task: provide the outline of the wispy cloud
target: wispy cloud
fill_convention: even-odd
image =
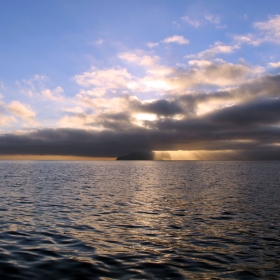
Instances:
[[[191,17],[185,16],[181,18],[182,20],[186,22],[190,25],[196,28],[200,27],[202,23],[200,21],[193,19],[189,18]]]
[[[227,25],[225,24],[221,24],[221,18],[218,16],[216,16],[209,14],[205,16],[205,19],[209,22],[216,25],[214,26],[219,29],[222,29],[227,27]]]
[[[20,102],[16,100],[17,101],[12,101],[7,107],[7,108],[9,111],[11,113],[19,117],[25,121],[29,122],[34,124],[35,122],[36,113],[27,105],[25,105]]]
[[[160,57],[155,55],[153,56],[148,55],[143,52],[144,51],[137,50],[133,52],[124,52],[119,54],[119,58],[130,63],[133,63],[142,66],[148,67],[152,67],[159,64]]]
[[[269,66],[275,68],[280,68],[280,61],[278,62],[272,62],[268,63]]]
[[[190,43],[188,39],[187,39],[182,36],[178,35],[174,35],[174,36],[169,37],[163,40],[162,42],[165,43],[176,43],[182,45],[188,44]]]
[[[234,41],[239,44],[243,44],[243,43],[255,46],[259,46],[261,43],[268,42],[273,43],[280,44],[280,15],[274,15],[269,17],[270,18],[266,21],[260,22],[256,22],[252,25],[255,27],[256,31],[255,33],[241,34],[237,34],[233,36]]]
[[[146,44],[149,48],[153,48],[159,46],[159,43],[157,42],[149,42]]]
[[[94,45],[100,46],[101,45],[105,42],[105,40],[101,38],[97,40],[94,42]]]
[[[269,17],[268,21],[260,22],[256,22],[254,25],[254,27],[258,29],[260,31],[263,38],[263,40],[270,41],[279,44],[280,42],[280,15],[275,15]]]
[[[8,116],[1,113],[0,114],[0,124],[2,127],[2,128],[7,126],[11,126],[13,124],[17,122],[17,121],[14,116]],[[2,130],[1,128],[0,131]]]
[[[42,97],[45,99],[55,101],[63,102],[65,97],[61,95],[64,91],[62,88],[62,87],[59,87],[59,86],[52,90],[50,89],[46,89],[42,90]]]
[[[237,44],[230,45],[226,45],[220,42],[216,42],[214,45],[210,46],[210,48],[196,54],[193,54],[185,56],[185,58],[210,58],[215,56],[219,54],[227,54],[232,53],[236,50],[240,48]]]
[[[32,78],[28,79],[24,79],[21,81],[17,81],[17,85],[22,93],[23,93],[29,96],[29,97],[33,97],[39,94],[37,93],[39,92],[45,88],[45,83],[48,79],[49,78],[45,75],[43,75],[35,74]]]
[[[205,16],[205,19],[210,22],[217,25],[220,24],[221,20],[220,17],[209,14]]]
[[[84,87],[88,87],[92,86],[99,87],[105,87],[107,88],[114,89],[126,87],[129,81],[133,80],[133,76],[127,71],[127,69],[119,67],[117,68],[109,68],[101,70],[94,67],[89,71],[83,73],[74,77],[75,81],[80,85]]]
[[[247,44],[255,46],[257,46],[263,42],[263,38],[257,37],[256,35],[249,33],[250,34],[240,35],[234,35],[233,38],[234,42],[239,45],[244,43]]]

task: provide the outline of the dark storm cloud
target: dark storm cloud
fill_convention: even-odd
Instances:
[[[132,125],[131,122],[131,118],[129,114],[127,113],[111,113],[113,114],[106,113],[102,113],[104,114],[98,116],[93,124],[88,124],[91,125],[96,125],[96,124],[100,125],[105,128],[110,129],[121,131],[131,129]]]
[[[248,82],[233,91],[233,93],[237,95],[242,96],[245,98],[247,97],[251,98],[263,96],[264,97],[279,97],[280,95],[280,74],[276,74],[278,75],[266,75],[250,82]]]
[[[63,129],[49,129],[41,130],[25,135],[17,135],[7,134],[0,137],[0,154],[33,154],[40,155],[44,154],[55,155],[70,155],[93,156],[99,157],[103,156],[114,157],[134,151],[186,149],[190,149],[197,150],[201,149],[208,150],[222,150],[226,149],[241,150],[251,150],[255,151],[255,156],[259,153],[260,149],[268,151],[269,144],[280,140],[280,128],[271,128],[262,130],[254,129],[249,130],[222,131],[203,131],[196,129],[195,133],[188,133],[188,130],[173,132],[158,131],[154,130],[148,131],[145,129],[135,129],[130,131],[112,132],[114,131],[92,132],[83,130]],[[239,139],[259,139],[252,143],[234,142]],[[279,147],[271,147],[270,150],[274,150],[278,155]]]
[[[163,100],[157,100],[152,102],[146,103],[138,102],[133,104],[135,109],[139,111],[147,113],[152,113],[161,116],[172,116],[178,114],[183,113],[183,111],[181,107],[175,102],[162,99]]]
[[[268,151],[274,158],[279,155],[280,147],[274,147],[269,144],[276,142],[280,139],[280,129],[277,127],[261,130],[255,129],[245,130],[225,131],[221,132],[217,131],[202,131],[198,129],[192,134],[187,131],[172,132],[168,133],[164,131],[137,129],[120,133],[111,131],[95,132],[91,132],[83,130],[65,129],[49,129],[41,130],[25,135],[17,135],[7,134],[0,137],[0,154],[31,154],[40,155],[44,154],[55,155],[74,155],[104,157],[102,156],[115,157],[135,151],[184,149],[195,150],[242,150],[245,159],[253,159],[255,158],[264,159],[265,152],[258,156],[261,151]],[[250,139],[255,141],[251,142],[234,142],[239,139]]]
[[[209,120],[214,123],[221,124],[227,124],[233,126],[243,126],[247,125],[251,126],[255,124],[272,124],[276,123],[280,121],[280,99],[270,99],[264,100],[263,99],[247,104],[242,104],[237,106],[233,106],[219,111],[214,113],[209,116]]]
[[[28,134],[22,135],[7,134],[0,137],[0,154],[30,154],[41,155],[45,154],[50,155],[70,155],[93,156],[107,156],[112,157],[117,156],[121,153],[136,149],[140,151],[143,150],[150,150],[151,148],[145,130],[131,131],[126,133],[122,131],[121,133],[110,131],[95,132],[75,129],[43,129]]]
[[[149,102],[144,102],[137,100],[129,99],[127,112],[115,113],[104,113],[97,116],[93,124],[87,124],[91,126],[98,125],[106,129],[101,131],[74,129],[41,129],[27,134],[3,134],[0,138],[0,154],[67,155],[91,156],[100,157],[115,157],[137,151],[162,150],[229,150],[236,151],[236,155],[230,159],[280,159],[280,98],[280,75],[263,77],[243,85],[236,89],[218,92],[193,94],[189,95],[171,96],[169,100],[165,99]],[[223,108],[200,116],[195,115],[196,108],[200,102],[210,102],[214,100],[229,100],[234,97],[239,97],[239,102],[232,106]],[[143,127],[136,125],[131,113],[136,111],[157,114],[160,118],[155,121],[146,121]],[[171,117],[178,114],[182,117],[176,119]]]
[[[271,136],[270,141],[278,142],[280,138],[273,137],[275,134],[279,137],[278,133],[279,129],[277,125],[280,121],[280,99],[264,99],[228,107],[199,117],[191,118],[186,118],[181,120],[167,119],[162,119],[156,122],[146,124],[152,129],[166,132],[168,131],[182,135],[193,141],[201,141],[239,139],[246,139],[259,140],[264,138],[268,134]]]

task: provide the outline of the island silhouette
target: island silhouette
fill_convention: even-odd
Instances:
[[[135,152],[122,156],[117,157],[116,161],[117,160],[154,160],[155,154],[154,152]]]
[[[166,152],[159,152],[148,151],[144,152],[133,152],[129,154],[122,156],[117,157],[116,161],[117,160],[171,160],[171,158],[170,153]]]

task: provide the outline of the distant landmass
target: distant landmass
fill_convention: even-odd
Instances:
[[[155,156],[155,153],[153,152],[136,152],[125,155],[117,157],[116,161],[117,160],[154,160]]]

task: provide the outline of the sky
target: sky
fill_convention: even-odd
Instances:
[[[0,12],[0,159],[18,156],[58,156],[112,159],[132,152],[145,151],[156,151],[162,155],[167,150],[172,159],[230,160],[280,160],[280,0],[233,1],[215,0],[174,0],[86,0],[10,1],[0,0],[1,7]]]

